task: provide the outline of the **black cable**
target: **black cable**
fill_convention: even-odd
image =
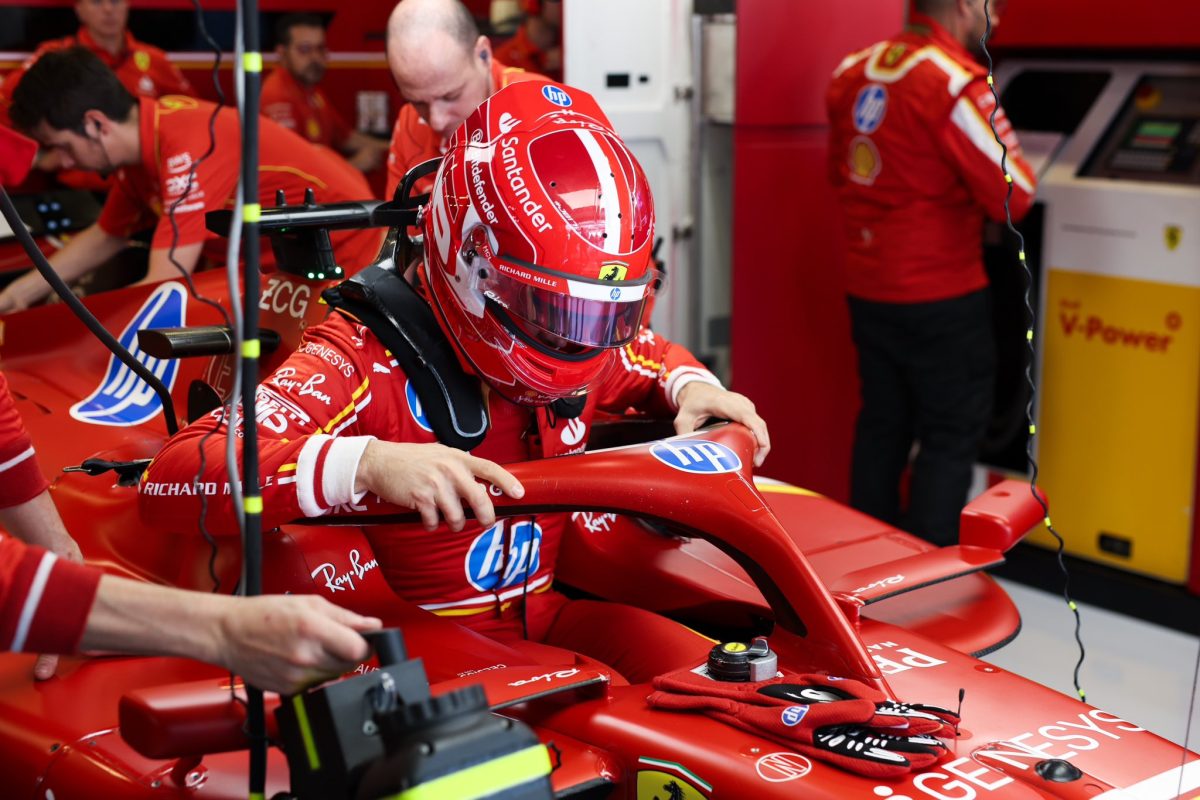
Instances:
[[[165,422],[170,436],[179,431],[173,402],[169,391],[155,375],[142,364],[111,335],[74,294],[49,263],[33,239],[5,190],[0,186],[0,211],[35,267],[59,297],[115,357],[128,367],[152,389],[163,403]]]
[[[251,597],[262,593],[262,491],[260,486],[258,441],[254,410],[259,368],[259,300],[261,289],[259,234],[260,215],[258,170],[259,114],[262,57],[259,51],[259,20],[257,0],[238,0],[243,42],[244,80],[242,126],[242,199],[244,203],[242,247],[244,255],[243,340],[240,366],[242,377],[242,402],[247,422],[243,424],[242,472],[243,488],[243,551],[245,594]],[[247,685],[248,727],[250,734],[249,791],[251,798],[262,798],[265,793],[268,743],[262,690]]]
[[[992,20],[989,6],[990,0],[984,0],[985,30],[980,39],[981,48],[987,63],[987,83],[994,101],[989,122],[995,140],[1001,147],[1001,170],[1008,186],[1004,204],[1007,229],[1018,239],[1018,258],[1025,275],[1024,303],[1028,322],[1027,337],[1028,359],[1025,366],[1025,376],[1030,393],[1026,408],[1029,435],[1026,446],[1026,457],[1031,469],[1030,488],[1031,494],[1042,509],[1045,526],[1057,542],[1056,559],[1064,578],[1062,594],[1074,617],[1074,635],[1079,651],[1079,657],[1074,667],[1073,682],[1075,690],[1080,699],[1086,702],[1086,695],[1080,685],[1079,676],[1086,654],[1081,635],[1081,618],[1078,607],[1070,594],[1070,574],[1064,560],[1065,541],[1051,523],[1048,506],[1043,495],[1037,486],[1039,467],[1033,452],[1036,427],[1034,420],[1034,407],[1037,387],[1033,374],[1033,365],[1035,356],[1034,335],[1036,314],[1031,299],[1033,276],[1026,258],[1024,237],[1012,222],[1011,200],[1014,189],[1012,176],[1007,167],[1008,147],[998,133],[995,120],[1000,108],[1000,99],[995,86],[993,58],[986,45],[992,34]]]

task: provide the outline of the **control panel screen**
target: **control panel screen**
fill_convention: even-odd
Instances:
[[[1082,175],[1103,178],[1189,184],[1200,184],[1200,94],[1196,77],[1160,76],[1145,76],[1138,84],[1081,170]]]

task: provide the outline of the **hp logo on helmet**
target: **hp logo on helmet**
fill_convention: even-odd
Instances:
[[[558,106],[565,108],[570,107],[573,102],[569,94],[558,87],[551,85],[545,85],[542,90],[543,96],[550,102]]]
[[[622,291],[618,288],[613,288],[610,292],[610,298],[615,301],[619,300]]]
[[[650,451],[655,458],[667,466],[682,471],[695,474],[716,474],[740,471],[742,465],[739,457],[732,450],[718,443],[704,440],[692,440],[678,443],[662,442],[655,444]]]

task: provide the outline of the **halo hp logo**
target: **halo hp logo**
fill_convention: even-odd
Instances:
[[[615,301],[619,300],[622,291],[618,288],[613,288],[610,292],[610,298]]]
[[[550,102],[558,106],[565,108],[570,107],[573,103],[572,99],[567,92],[556,86],[550,85],[545,85],[541,90],[544,97]]]
[[[715,474],[735,472],[741,469],[742,464],[737,454],[725,446],[715,442],[704,440],[690,440],[674,443],[663,441],[652,446],[650,452],[658,460],[669,467],[682,471],[695,474]]]

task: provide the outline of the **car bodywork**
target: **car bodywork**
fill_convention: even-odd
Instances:
[[[992,488],[965,510],[960,545],[939,549],[803,489],[751,476],[749,432],[728,424],[670,440],[602,449],[562,459],[511,465],[528,492],[520,502],[497,498],[501,514],[562,510],[573,517],[559,557],[557,584],[594,596],[653,609],[720,636],[766,632],[783,668],[854,676],[904,700],[955,707],[963,690],[960,733],[939,765],[894,782],[860,777],[708,718],[653,710],[644,701],[649,690],[591,659],[551,648],[501,645],[402,601],[387,587],[360,526],[405,518],[407,511],[375,502],[341,519],[285,526],[264,536],[265,591],[314,592],[402,628],[411,654],[422,658],[435,693],[472,683],[483,684],[492,708],[527,722],[558,754],[552,781],[558,796],[632,798],[874,798],[956,800],[979,798],[1168,798],[1200,788],[1200,757],[1126,721],[977,659],[1018,634],[1020,618],[1006,595],[983,571],[1043,516],[1027,487],[1011,481]],[[0,773],[5,797],[245,797],[244,710],[227,673],[182,659],[113,657],[63,660],[57,679],[34,685],[31,655],[0,656]],[[237,539],[206,540],[194,520],[180,519],[172,531],[150,531],[138,520],[136,490],[113,477],[59,472],[90,457],[119,462],[152,457],[166,438],[162,405],[56,305],[7,317],[0,359],[63,518],[89,561],[123,576],[206,591],[232,589],[241,566]],[[175,281],[96,296],[88,304],[109,330],[131,345],[137,328],[219,324],[221,316]],[[279,359],[328,311],[317,300],[322,283],[278,273],[264,278],[262,325],[280,334]],[[234,367],[228,357],[176,360],[139,357],[170,385],[179,409],[203,410],[205,385],[227,394]],[[267,796],[288,790],[284,755],[271,749]],[[1063,783],[1044,776],[1058,760],[1072,763],[1083,776]],[[215,273],[196,275],[198,292],[226,302]]]

